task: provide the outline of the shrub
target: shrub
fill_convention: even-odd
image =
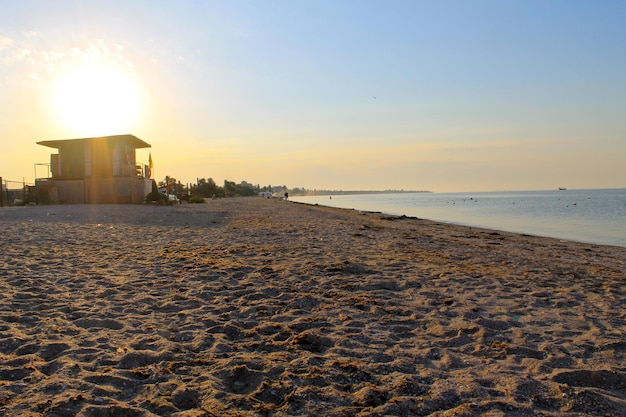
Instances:
[[[206,199],[200,196],[193,196],[189,198],[189,203],[206,203]]]

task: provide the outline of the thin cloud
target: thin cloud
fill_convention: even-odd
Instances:
[[[14,41],[10,38],[0,35],[0,51],[4,50],[4,49],[8,48],[12,45]]]
[[[36,82],[37,83],[41,82],[41,78],[39,74],[37,72],[33,72],[29,74],[28,78]]]
[[[80,66],[96,63],[119,67],[128,70],[133,70],[135,66],[132,61],[127,58],[124,46],[118,43],[110,44],[103,39],[79,40],[73,39],[64,43],[53,42],[34,31],[30,31],[19,39],[14,39],[0,35],[0,62],[8,66],[7,74],[12,74],[13,81],[26,82],[31,86],[33,81],[39,84],[52,83],[59,77],[59,72]]]

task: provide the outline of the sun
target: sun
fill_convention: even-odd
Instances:
[[[76,134],[93,136],[109,134],[128,133],[136,123],[139,112],[140,103],[138,89],[131,80],[120,71],[110,67],[90,65],[80,68],[66,75],[58,84],[55,94],[55,107],[59,117],[64,126]]]

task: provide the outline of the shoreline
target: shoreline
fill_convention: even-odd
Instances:
[[[7,273],[0,280],[0,410],[7,415],[104,415],[105,411],[129,416],[294,415],[516,415],[520,416],[617,415],[626,413],[626,312],[625,270],[626,248],[560,240],[412,218],[273,199],[235,198],[171,207],[143,206],[43,206],[0,209],[0,268]]]
[[[626,241],[620,231],[626,232],[618,218],[612,218],[614,224],[609,225],[604,217],[594,220],[587,218],[593,213],[588,205],[583,208],[587,211],[570,218],[568,212],[563,212],[564,218],[558,217],[553,214],[546,217],[527,217],[521,212],[511,212],[507,215],[502,214],[507,210],[506,205],[498,206],[498,210],[493,210],[494,207],[484,206],[487,212],[476,211],[473,207],[465,207],[470,211],[464,212],[460,211],[468,201],[473,203],[493,199],[511,200],[512,204],[520,206],[530,198],[536,197],[536,193],[552,193],[548,197],[560,202],[563,198],[553,190],[539,190],[539,191],[456,193],[430,193],[445,198],[438,201],[429,199],[412,201],[406,200],[402,203],[393,202],[377,199],[359,199],[354,197],[365,197],[369,195],[345,196],[346,199],[323,200],[319,197],[302,197],[294,196],[292,200],[300,203],[384,213],[391,215],[406,215],[449,224],[490,229],[559,239],[569,241],[622,247],[626,248]],[[570,204],[574,207],[593,196],[576,194],[588,192],[607,192],[612,191],[624,193],[626,189],[569,190],[566,196],[573,199]],[[571,207],[565,203],[559,207],[546,206],[546,210],[566,210]],[[458,204],[458,208],[453,209]]]

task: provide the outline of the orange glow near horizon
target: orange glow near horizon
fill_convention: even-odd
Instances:
[[[64,127],[72,131],[77,135],[90,136],[125,133],[130,132],[136,123],[140,110],[140,95],[138,89],[130,79],[118,70],[105,66],[89,65],[78,69],[66,75],[57,85],[54,97],[54,107]]]

